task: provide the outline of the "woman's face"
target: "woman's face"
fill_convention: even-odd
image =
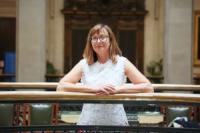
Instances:
[[[98,31],[100,32],[97,32],[91,36],[91,42],[93,49],[97,54],[101,54],[104,53],[109,52],[110,42],[109,35],[106,29],[104,28],[103,28]]]

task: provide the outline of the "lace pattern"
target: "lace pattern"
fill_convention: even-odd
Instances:
[[[117,59],[117,63],[113,64],[111,60],[109,60],[103,64],[96,62],[92,65],[88,65],[85,59],[80,60],[83,67],[83,74],[81,80],[83,84],[91,86],[95,86],[107,84],[111,84],[114,86],[119,86],[125,83],[126,81],[126,77],[124,71],[124,63],[125,57],[118,56]],[[83,106],[81,115],[79,120],[78,125],[128,125],[127,117],[122,104],[84,104]]]

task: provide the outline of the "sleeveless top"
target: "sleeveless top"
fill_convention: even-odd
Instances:
[[[83,59],[80,61],[83,69],[83,73],[82,75],[81,82],[85,85],[92,86],[96,86],[101,85],[110,84],[114,86],[118,86],[123,85],[126,81],[126,77],[124,71],[125,57],[119,56],[117,56],[117,63],[115,64],[112,63],[112,60],[109,59],[108,61],[103,64],[99,63],[98,61],[91,65],[88,65],[86,59]],[[119,125],[124,126],[128,125],[128,121],[126,115],[123,105],[124,104],[83,104],[83,106],[81,114],[78,122],[77,125]]]

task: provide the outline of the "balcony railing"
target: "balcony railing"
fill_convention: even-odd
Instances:
[[[23,106],[27,104],[39,103],[68,104],[97,103],[97,104],[101,103],[106,104],[111,103],[115,104],[120,103],[131,106],[143,106],[145,107],[154,105],[159,106],[169,106],[173,105],[184,106],[188,106],[193,107],[199,109],[200,105],[200,94],[196,94],[170,93],[159,93],[165,91],[181,91],[200,92],[200,86],[196,85],[181,85],[159,84],[154,84],[155,93],[148,93],[126,94],[119,94],[107,96],[97,96],[93,94],[85,93],[63,92],[55,92],[55,89],[58,83],[15,83],[0,83],[0,88],[5,91],[0,91],[0,104],[13,104],[19,106]],[[173,128],[161,125],[157,127],[147,126],[136,125],[124,126],[101,126],[97,125],[91,126],[83,126],[63,124],[36,125],[19,125],[17,124],[12,126],[0,126],[0,132],[22,132],[27,131],[32,132],[36,131],[47,132],[71,132],[102,132],[106,131],[117,132],[145,132],[176,132],[186,133],[193,132],[200,133],[200,128]],[[47,89],[53,91],[37,91],[37,89]],[[14,91],[16,89],[24,89],[26,90]],[[25,91],[30,89],[33,91]],[[22,111],[22,107],[18,112]],[[0,120],[2,115],[0,114]],[[34,91],[31,89],[36,89]],[[11,89],[12,91],[8,91]]]
[[[37,89],[45,89],[54,90],[52,91],[56,90],[56,86],[59,84],[56,82],[0,82],[0,89],[6,89],[4,88],[11,89],[34,89],[32,88]],[[200,85],[192,85],[176,84],[153,84],[153,85],[155,92],[168,91],[189,91],[200,92]]]

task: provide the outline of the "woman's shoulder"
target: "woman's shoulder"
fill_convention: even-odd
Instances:
[[[88,66],[87,60],[84,58],[80,60],[79,63],[83,68]]]
[[[131,65],[133,65],[128,58],[127,58],[123,56],[119,56],[117,57],[118,59],[117,60],[118,64],[122,64],[123,65],[125,69]]]
[[[82,64],[88,63],[87,62],[85,58],[84,58],[83,58],[78,62]]]
[[[120,61],[125,62],[127,61],[127,58],[123,56],[117,55],[117,61],[122,62]]]

